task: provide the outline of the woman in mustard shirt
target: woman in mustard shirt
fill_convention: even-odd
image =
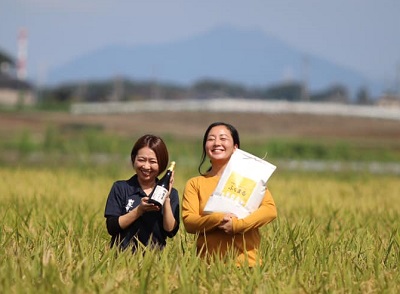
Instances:
[[[208,127],[204,135],[203,142],[203,152],[201,162],[198,169],[200,175],[189,179],[186,184],[183,195],[182,206],[182,218],[185,228],[188,233],[197,234],[197,250],[200,256],[208,258],[218,256],[223,257],[229,252],[233,252],[236,258],[237,265],[243,265],[252,267],[257,264],[261,264],[261,260],[258,254],[258,249],[260,245],[260,235],[259,228],[277,218],[277,211],[270,191],[266,189],[264,198],[258,209],[243,219],[238,219],[235,215],[215,212],[207,215],[203,215],[204,208],[209,198],[215,189],[222,174],[231,156],[236,149],[240,148],[239,134],[235,127],[227,123],[221,122],[215,122]],[[212,164],[204,174],[201,170],[203,165],[207,156]]]

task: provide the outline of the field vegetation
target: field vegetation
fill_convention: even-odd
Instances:
[[[38,114],[1,114],[0,173],[0,293],[243,293],[398,293],[400,289],[400,220],[399,179],[397,174],[372,174],[368,172],[340,171],[311,172],[288,170],[279,166],[268,183],[278,208],[278,218],[262,229],[261,254],[264,264],[255,268],[237,268],[231,258],[207,264],[196,256],[193,235],[187,234],[182,226],[177,236],[169,241],[164,251],[158,252],[143,248],[134,254],[111,249],[103,215],[106,198],[114,180],[130,178],[132,171],[128,157],[133,141],[145,130],[162,134],[167,142],[172,158],[177,162],[175,185],[181,195],[187,178],[196,174],[201,152],[201,136],[209,120],[216,120],[216,116],[199,119],[199,129],[194,128],[194,123],[185,122],[190,134],[183,133],[180,125],[170,129],[167,121],[144,125],[139,129],[113,129],[110,117],[67,120],[65,114],[42,113]],[[319,135],[289,131],[275,136],[257,131],[261,136],[257,136],[246,129],[246,123],[238,120],[239,114],[229,121],[236,120],[241,136],[243,149],[262,157],[267,153],[266,159],[273,163],[285,158],[354,161],[400,162],[399,139],[391,136],[395,130],[387,128],[389,122],[380,126],[380,132],[356,138],[343,133],[339,136],[325,130],[326,137],[318,141]],[[221,115],[221,120],[228,121],[229,117]]]

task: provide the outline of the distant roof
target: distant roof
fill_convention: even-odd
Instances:
[[[25,81],[22,81],[18,79],[11,77],[10,76],[0,72],[0,90],[1,88],[16,89],[32,89],[32,85],[29,83]]]
[[[11,64],[13,66],[15,66],[15,62],[12,58],[2,51],[0,49],[0,64],[4,62]]]

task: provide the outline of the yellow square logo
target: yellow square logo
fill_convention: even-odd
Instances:
[[[222,191],[224,196],[225,195],[230,195],[231,198],[235,198],[239,199],[245,203],[247,202],[254,189],[256,185],[256,183],[254,180],[244,177],[239,174],[235,172],[231,172],[231,173]]]

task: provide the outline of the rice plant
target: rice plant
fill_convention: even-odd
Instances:
[[[195,236],[186,233],[182,225],[177,237],[170,239],[162,252],[141,247],[134,255],[129,250],[122,252],[109,247],[109,237],[106,230],[103,214],[105,202],[111,184],[117,178],[128,178],[130,169],[122,169],[117,173],[108,173],[100,169],[90,170],[75,168],[34,168],[0,167],[0,293],[258,293],[398,293],[400,289],[400,202],[398,198],[398,177],[389,175],[374,176],[367,174],[300,173],[278,172],[270,180],[269,185],[278,208],[278,219],[262,228],[262,244],[259,252],[264,263],[254,268],[237,267],[231,256],[207,262],[196,255]],[[175,176],[175,184],[181,195],[187,174],[180,171],[178,166]]]

